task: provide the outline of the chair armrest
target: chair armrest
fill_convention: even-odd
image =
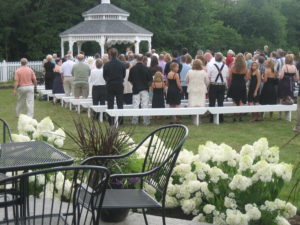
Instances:
[[[82,165],[86,165],[90,162],[92,162],[96,160],[105,162],[105,161],[114,160],[122,159],[131,155],[137,151],[138,149],[142,144],[141,142],[140,144],[131,151],[127,153],[120,155],[114,155],[100,156],[96,156],[90,157],[84,160],[79,164]]]

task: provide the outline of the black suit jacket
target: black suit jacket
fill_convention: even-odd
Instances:
[[[112,59],[112,60],[108,62],[104,65],[103,72],[103,76],[107,84],[107,86],[116,86],[123,85],[124,79],[126,75],[126,65],[117,59]]]

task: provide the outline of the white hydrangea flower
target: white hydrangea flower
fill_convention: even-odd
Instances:
[[[254,148],[255,154],[258,158],[259,157],[263,154],[263,152],[269,149],[268,140],[266,138],[262,138],[258,140],[259,141],[254,142],[253,146]]]
[[[40,185],[44,185],[45,183],[46,178],[44,174],[40,174],[36,176],[37,184]]]
[[[229,184],[229,187],[233,190],[239,190],[244,191],[249,187],[252,185],[252,180],[250,178],[243,176],[239,174],[238,174],[234,176],[232,180]]]
[[[256,163],[256,164],[252,166],[252,169],[255,173],[252,178],[252,181],[255,182],[259,180],[261,180],[263,182],[271,182],[272,180],[273,172],[271,164],[268,163],[264,160],[262,160]]]
[[[150,196],[155,197],[156,191],[156,190],[153,186],[146,183],[144,185],[144,189]]]
[[[216,183],[221,179],[227,179],[228,177],[228,175],[223,172],[220,168],[216,167],[212,167],[208,172],[209,176],[210,176],[210,180],[214,183]]]
[[[167,190],[167,195],[172,196],[176,195],[177,191],[177,190],[176,186],[169,182]]]
[[[44,194],[45,194],[45,198],[48,199],[52,199],[53,197],[54,188],[54,184],[49,182],[50,183],[47,183],[45,188],[44,191],[46,192],[41,192],[39,196],[40,198],[44,198]]]
[[[190,164],[192,163],[194,158],[194,154],[192,152],[185,149],[181,151],[178,157],[177,162],[179,164]]]
[[[285,182],[289,182],[291,179],[292,178],[293,166],[292,164],[282,163],[278,164],[276,164],[272,165],[272,170],[274,174],[276,174],[277,177],[282,178]]]
[[[226,212],[226,217],[227,215],[226,222],[229,225],[248,225],[249,219],[248,215],[246,214],[242,214],[239,210],[235,210],[227,209]]]
[[[191,195],[189,190],[189,186],[185,185],[187,184],[184,184],[180,185],[175,185],[177,189],[177,191],[176,198],[179,199],[189,199]]]
[[[213,224],[216,225],[227,225],[226,220],[226,215],[223,213],[219,213],[218,215],[214,215],[213,220]]]
[[[47,137],[48,133],[54,130],[54,125],[51,119],[49,118],[51,117],[47,117],[45,118],[41,121],[39,122],[37,126],[37,130],[43,135]]]
[[[216,208],[215,206],[210,204],[206,204],[203,208],[203,212],[206,214],[212,214],[213,212]]]
[[[277,216],[275,220],[275,221],[277,224],[278,225],[290,225],[290,224],[287,219],[281,216]]]
[[[173,172],[176,176],[177,175],[184,177],[187,174],[191,172],[192,168],[190,164],[179,164],[181,165],[176,165],[178,166],[174,167]]]
[[[206,175],[210,169],[210,166],[208,164],[198,161],[199,162],[194,162],[195,167],[195,169],[196,167],[195,172],[200,180],[204,180],[206,177]]]
[[[241,150],[240,154],[242,157],[247,156],[251,157],[253,161],[256,157],[256,152],[254,151],[254,147],[250,145],[244,145]]]
[[[72,186],[72,182],[68,180],[66,180],[64,186],[64,194],[63,192],[64,196],[64,197],[69,198],[71,193]]]
[[[201,192],[205,195],[206,198],[213,198],[214,195],[213,194],[209,189],[208,187],[208,183],[206,182],[201,182],[200,187]]]
[[[203,214],[199,214],[199,215],[193,218],[192,221],[197,222],[205,222],[205,218]]]
[[[29,122],[33,119],[32,118],[26,115],[22,114],[20,114],[18,121],[18,131],[21,133],[25,132],[24,131],[24,127],[29,124],[32,122]]]
[[[186,215],[188,215],[192,214],[192,213],[195,209],[197,207],[196,202],[192,199],[184,199],[186,200],[182,200],[181,203],[181,207],[183,211]]]
[[[224,202],[224,206],[229,209],[236,209],[237,207],[237,205],[235,199],[229,197],[225,197]]]
[[[254,205],[250,204],[247,204],[245,207],[246,214],[247,214],[250,220],[259,220],[261,217],[261,213],[259,209]]]
[[[175,197],[172,197],[168,195],[166,195],[166,199],[165,203],[167,208],[174,208],[179,206],[180,205],[178,201]]]
[[[189,172],[191,173],[187,173],[183,178],[183,180],[188,181],[197,181],[197,175],[193,172]]]
[[[27,136],[21,134],[17,135],[18,134],[13,134],[11,135],[12,137],[13,142],[28,142],[32,140]]]
[[[203,145],[200,145],[198,148],[198,155],[200,160],[205,163],[211,160],[213,154],[212,149],[209,148]]]
[[[286,202],[286,204],[283,211],[283,216],[288,219],[294,217],[297,213],[297,208],[295,206],[288,202],[287,204]]]
[[[189,190],[191,194],[196,193],[194,192],[200,191],[201,182],[197,180],[193,180],[195,181],[189,181],[187,184],[188,187],[189,185]]]
[[[64,144],[64,140],[62,139],[57,139],[54,141],[54,145],[58,148],[62,148]]]
[[[241,172],[245,171],[249,169],[251,169],[251,168],[253,164],[253,158],[249,155],[243,155],[240,160],[239,163],[239,171]]]

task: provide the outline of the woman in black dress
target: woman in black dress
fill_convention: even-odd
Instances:
[[[253,62],[250,67],[250,70],[247,75],[247,79],[250,80],[249,90],[248,95],[248,104],[251,105],[255,105],[259,103],[260,88],[261,82],[261,75],[259,70],[259,66],[257,62]],[[261,120],[260,115],[259,113],[254,113],[253,112],[251,121],[254,121]]]
[[[178,73],[179,69],[179,67],[178,63],[175,62],[170,65],[171,72],[168,73],[167,78],[167,84],[168,88],[167,97],[167,102],[170,106],[170,108],[179,108],[181,103],[181,99],[182,87],[180,82],[180,78]],[[176,123],[179,123],[180,121],[175,115],[174,119]]]
[[[280,77],[279,75],[280,80],[279,85],[279,97],[281,101],[281,103],[288,100],[286,99],[288,98],[294,99],[293,86],[293,82],[298,80],[298,77],[296,76],[297,70],[296,66],[294,64],[294,59],[293,55],[289,54],[287,54],[285,60],[285,64],[282,68],[282,71],[280,71]]]
[[[156,72],[154,76],[153,83],[152,82],[153,97],[152,104],[152,108],[165,108],[164,91],[165,85],[163,81],[163,76],[161,72]]]
[[[52,61],[52,56],[50,55],[48,55],[46,59],[48,61],[44,64],[45,74],[45,89],[48,90],[52,90],[53,88],[54,72],[55,65]]]
[[[241,106],[245,104],[246,104],[247,99],[246,84],[246,74],[248,73],[247,66],[245,59],[243,54],[238,54],[235,59],[235,63],[230,72],[230,76],[229,78],[231,85],[229,89],[228,96],[228,97],[232,98],[236,106]],[[242,121],[242,118],[240,113],[239,118],[239,120]],[[234,117],[233,121],[235,122],[236,118]]]
[[[56,59],[56,64],[54,69],[54,73],[53,87],[52,92],[53,90],[53,94],[64,94],[63,82],[62,77],[61,69],[62,61],[61,59]]]
[[[277,98],[276,85],[278,85],[278,82],[277,75],[274,70],[275,63],[273,59],[269,58],[265,63],[265,72],[263,78],[264,85],[263,86],[261,93],[260,100],[260,104],[263,105],[276,105],[277,103]],[[274,113],[270,112],[270,119],[272,119],[273,114]]]

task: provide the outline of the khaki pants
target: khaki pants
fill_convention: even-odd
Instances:
[[[18,117],[22,112],[22,111],[26,106],[27,110],[27,114],[29,117],[33,117],[34,111],[34,86],[32,85],[28,86],[23,86],[18,88],[17,97],[18,97],[16,111]]]
[[[149,92],[147,91],[142,91],[137,94],[133,95],[133,107],[134,109],[138,109],[141,103],[141,108],[143,109],[148,108],[149,104]],[[150,123],[150,117],[146,116],[144,116],[143,119],[143,124],[145,125],[149,125]],[[132,120],[132,124],[135,125],[138,123],[138,117],[133,117]]]
[[[87,83],[77,83],[75,84],[74,85],[74,94],[75,98],[79,98],[81,96],[84,98],[88,98],[89,92],[89,84]]]
[[[74,77],[64,77],[64,79],[63,83],[65,94],[66,96],[70,96],[72,92],[73,96],[74,94],[74,87],[73,85]]]

